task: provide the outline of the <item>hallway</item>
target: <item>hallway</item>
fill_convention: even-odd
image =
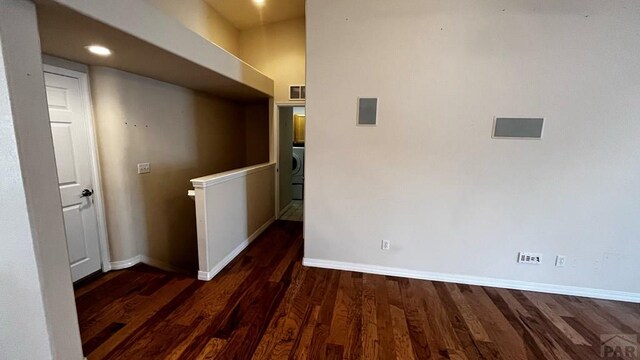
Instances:
[[[292,200],[291,206],[287,209],[281,217],[281,220],[303,222],[303,210],[304,204],[302,200]]]
[[[557,358],[599,359],[601,334],[640,332],[640,306],[635,304],[389,277],[341,271],[302,267],[302,222],[278,221],[210,282],[202,282],[188,276],[172,274],[141,265],[125,270],[111,272],[77,287],[76,296],[84,350],[89,359],[248,359],[362,358],[403,359],[441,358],[446,359],[527,359]]]

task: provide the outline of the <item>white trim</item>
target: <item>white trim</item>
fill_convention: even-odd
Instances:
[[[212,279],[221,271],[237,256],[254,240],[263,232],[275,221],[275,217],[273,217],[264,224],[245,240],[241,243],[227,255],[219,262],[209,271],[198,271],[198,280],[208,281]]]
[[[119,270],[131,267],[141,262],[142,257],[141,255],[137,255],[133,257],[132,258],[118,261],[114,261],[110,262],[111,271],[112,270]]]
[[[179,272],[184,273],[188,271],[174,266],[165,262],[155,259],[149,257],[145,255],[137,255],[131,258],[119,261],[110,262],[110,266],[112,270],[120,270],[132,267],[140,263],[148,265],[152,267],[167,271],[174,272]]]
[[[86,74],[90,71],[87,65],[56,57],[46,54],[42,54],[43,68],[47,66],[64,70],[69,70],[74,71]]]
[[[272,123],[274,124],[273,144],[274,152],[274,158],[273,160],[276,164],[274,185],[275,185],[274,193],[275,195],[275,213],[278,220],[281,216],[281,213],[279,212],[280,202],[280,169],[281,165],[280,160],[280,120],[279,122],[280,110],[279,106],[276,102],[274,106]]]
[[[250,174],[263,171],[272,168],[276,166],[276,162],[270,162],[262,164],[229,171],[212,175],[210,175],[194,179],[191,180],[194,188],[203,188],[208,187],[228,181],[238,178],[247,176]]]
[[[302,102],[306,101],[306,88],[306,84],[292,84],[288,85],[288,101],[293,102]],[[305,87],[305,97],[297,99],[291,98],[291,88],[294,87],[299,87],[301,92],[302,89],[300,88]]]
[[[216,275],[212,275],[212,272],[201,271],[199,270],[197,275],[197,279],[203,281],[209,281]]]
[[[274,163],[275,165],[273,177],[274,177],[274,194],[275,198],[274,205],[274,213],[277,219],[278,216],[279,200],[279,149],[279,122],[278,109],[274,98],[270,98],[269,101],[269,155],[270,163]]]
[[[275,102],[275,106],[278,107],[305,107],[306,100],[289,100],[287,101],[279,101]]]
[[[209,243],[207,240],[207,235],[209,231],[209,223],[205,220],[208,219],[207,198],[211,196],[207,190],[203,189],[195,189],[196,194],[195,198],[196,216],[197,247],[198,249],[198,269],[209,269]],[[202,221],[198,220],[202,218]]]
[[[85,65],[46,55],[48,56],[43,56],[43,71],[54,74],[75,78],[79,79],[80,91],[84,108],[84,113],[87,120],[88,137],[90,150],[91,174],[92,188],[94,192],[92,198],[96,213],[99,241],[99,245],[102,271],[106,272],[112,269],[109,246],[106,217],[102,187],[100,165],[97,144],[96,126],[93,111],[88,72],[88,67]]]
[[[275,137],[274,135],[275,157],[276,168],[275,175],[275,194],[276,198],[275,205],[275,210],[278,220],[291,205],[291,203],[283,210],[281,212],[279,208],[280,204],[280,166],[281,168],[280,159],[280,123],[279,119],[280,107],[288,107],[293,108],[300,107],[304,107],[306,112],[306,101],[297,102],[293,101],[280,101],[274,103],[275,111],[274,119]],[[306,145],[306,139],[305,141],[305,147]]]
[[[511,280],[472,276],[419,271],[398,268],[352,263],[308,258],[303,259],[303,266],[332,269],[393,276],[416,279],[454,283],[510,289],[538,292],[610,300],[622,301],[636,303],[640,303],[640,293],[634,293],[600,289],[585,288],[581,287],[558,285]]]

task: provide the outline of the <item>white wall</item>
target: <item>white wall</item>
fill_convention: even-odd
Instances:
[[[366,264],[428,272],[463,275],[640,293],[640,228],[637,223],[640,212],[640,56],[640,21],[640,2],[630,0],[607,2],[592,0],[536,1],[408,0],[400,2],[381,0],[308,0],[307,5],[307,145],[305,213],[305,258]],[[541,116],[546,118],[544,139],[537,141],[493,140],[491,134],[493,116]],[[357,97],[379,96],[379,126],[355,127]],[[515,260],[520,250],[542,252],[546,256],[541,266],[519,265]],[[555,254],[567,255],[567,267],[554,268]],[[392,240],[391,251],[380,250],[381,239]]]
[[[35,246],[31,231],[23,180],[21,172],[11,106],[8,80],[5,73],[7,69],[4,56],[6,33],[2,30],[0,40],[4,45],[0,55],[0,162],[3,174],[0,178],[0,197],[2,201],[0,208],[0,229],[3,240],[3,247],[0,253],[0,287],[5,290],[0,293],[0,347],[4,356],[8,358],[26,358],[29,354],[41,359],[51,358],[51,351],[45,315],[41,282],[38,276]],[[29,352],[25,351],[20,344],[30,337],[36,340]],[[5,6],[6,2],[2,0],[1,5]]]
[[[34,3],[28,1],[16,0],[0,0],[0,99],[0,167],[2,171],[0,178],[0,237],[2,244],[0,255],[0,357],[4,359],[82,359],[82,351],[73,295],[52,141],[46,102]]]
[[[268,116],[248,116],[244,105],[231,101],[213,97],[178,86],[105,67],[91,67],[90,71],[101,169],[105,198],[106,216],[112,261],[123,261],[142,255],[173,267],[196,270],[197,264],[197,250],[194,204],[186,195],[191,186],[190,179],[209,174],[245,167],[248,160],[254,161],[261,158],[263,162],[268,161]],[[137,175],[137,163],[151,163],[151,174]],[[266,142],[267,147],[247,141],[247,132]],[[252,113],[256,111],[257,105],[251,105]],[[261,107],[269,111],[266,103]]]
[[[242,250],[275,220],[275,163],[267,163],[234,171],[197,178],[192,180],[195,191],[195,197],[197,212],[199,269],[199,279],[208,280],[214,276]]]

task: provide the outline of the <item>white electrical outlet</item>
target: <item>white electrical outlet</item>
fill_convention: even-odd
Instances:
[[[556,261],[555,266],[558,267],[564,267],[566,262],[566,256],[562,255],[558,255],[556,258]]]
[[[390,250],[390,241],[388,240],[382,240],[381,249],[384,250]]]
[[[539,253],[520,252],[518,258],[518,263],[533,264],[541,264],[542,262],[542,255],[543,254]]]
[[[150,163],[138,163],[137,166],[138,174],[141,174],[150,173]]]

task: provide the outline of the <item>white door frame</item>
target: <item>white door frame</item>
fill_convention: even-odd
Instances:
[[[43,70],[46,72],[79,79],[80,91],[85,114],[87,118],[87,124],[89,143],[91,149],[90,153],[91,171],[91,179],[94,193],[92,197],[96,212],[100,254],[102,271],[106,272],[111,270],[110,254],[109,250],[107,229],[101,180],[100,166],[97,145],[97,141],[88,73],[88,67],[85,65],[54,57],[43,55]]]
[[[279,170],[281,165],[279,161],[280,152],[279,139],[280,141],[279,122],[279,107],[305,107],[306,110],[306,101],[281,101],[279,102],[275,102],[274,117],[275,138],[274,142],[275,150],[276,174],[275,184],[276,184],[275,196],[276,200],[275,203],[275,207],[276,219],[280,219],[280,210],[279,206],[280,202],[280,187],[279,189],[280,172]],[[305,136],[306,139],[306,133]]]

